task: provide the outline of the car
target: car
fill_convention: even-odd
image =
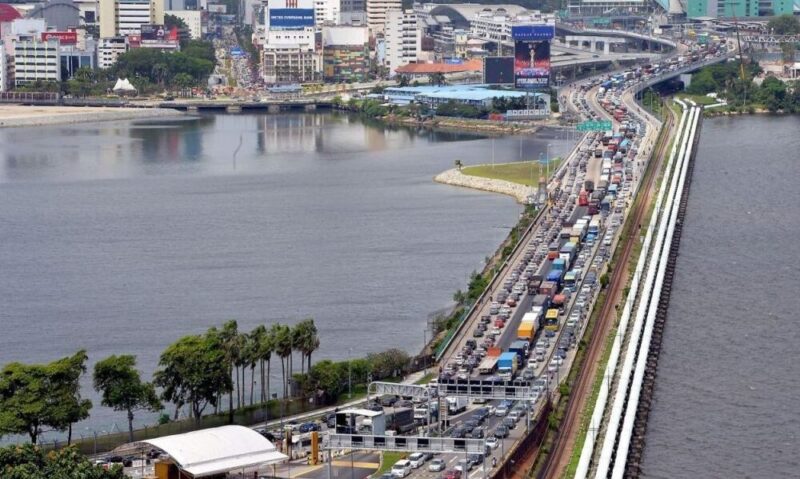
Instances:
[[[470,436],[473,439],[481,439],[485,436],[485,432],[483,427],[476,427],[471,431]]]
[[[473,467],[477,466],[483,463],[484,461],[484,455],[482,454],[473,453],[468,456],[467,460],[471,463]]]
[[[408,461],[413,469],[416,469],[424,465],[426,461],[426,456],[422,453],[413,453],[408,457]]]
[[[472,462],[467,459],[460,459],[454,468],[457,471],[464,472],[468,472],[472,469],[473,465]]]
[[[444,472],[443,479],[461,479],[462,475],[462,471],[455,469]]]
[[[517,422],[514,418],[510,417],[505,417],[502,421],[502,425],[505,426],[509,429],[514,429],[516,426]]]
[[[533,370],[534,369],[525,369],[522,375],[523,379],[528,380],[532,380],[535,378],[535,374]]]
[[[372,402],[374,403],[369,403],[366,408],[366,409],[377,412],[382,412],[384,407],[380,404],[376,403]]]
[[[298,431],[301,433],[306,433],[314,431],[319,431],[320,429],[319,425],[315,423],[304,423],[299,426]]]
[[[509,433],[509,429],[505,425],[501,424],[499,425],[498,425],[494,432],[494,436],[497,438],[504,438],[508,437]]]
[[[522,417],[524,416],[524,411],[519,409],[514,409],[509,413],[508,418],[510,418],[516,421],[517,421]]]
[[[446,463],[443,459],[439,458],[433,458],[428,466],[428,472],[439,472],[443,471],[446,467]]]
[[[508,412],[508,408],[502,405],[496,408],[495,412],[495,416],[504,417]]]
[[[401,459],[392,466],[390,471],[392,476],[396,477],[403,478],[407,476],[411,473],[411,466],[410,461],[405,459]]]
[[[330,412],[323,416],[323,420],[326,424],[328,428],[335,428],[336,426],[336,412]]]
[[[494,436],[489,436],[485,441],[485,445],[491,449],[495,449],[500,446],[498,445],[500,444],[498,439]]]

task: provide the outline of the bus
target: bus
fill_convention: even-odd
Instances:
[[[559,316],[559,310],[555,308],[550,308],[552,309],[548,309],[545,318],[545,329],[552,331],[558,331],[559,327],[558,314]]]

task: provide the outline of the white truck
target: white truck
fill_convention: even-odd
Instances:
[[[461,396],[456,396],[454,397],[447,397],[448,411],[449,414],[457,414],[465,410],[469,402],[469,398]]]

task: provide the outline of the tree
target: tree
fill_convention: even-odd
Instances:
[[[307,368],[310,372],[311,364],[311,354],[318,349],[320,344],[317,327],[314,322],[313,318],[308,318],[294,325],[293,332],[293,343],[295,348],[301,352],[301,372],[303,371],[302,367],[305,360],[307,360]]]
[[[0,435],[9,434],[28,434],[32,444],[36,444],[41,433],[47,428],[60,431],[69,430],[68,442],[71,442],[71,430],[72,424],[88,417],[92,402],[81,398],[79,390],[81,375],[85,372],[86,352],[82,350],[72,356],[66,357],[45,365],[27,365],[20,363],[12,363],[5,366],[0,374]]]
[[[793,35],[800,34],[800,20],[790,14],[785,14],[771,19],[767,24],[767,28],[772,34],[779,35]]]
[[[219,339],[221,342],[224,353],[224,363],[228,370],[228,377],[232,377],[234,364],[238,361],[239,352],[237,339],[238,335],[238,323],[234,320],[228,320],[219,332]],[[227,392],[229,395],[229,423],[233,424],[233,415],[234,411],[233,400],[233,384],[231,381],[230,389],[220,390],[220,392]]]
[[[293,338],[291,328],[285,325],[274,324],[271,329],[271,333],[274,339],[275,352],[281,358],[281,362],[283,386],[283,397],[286,398],[288,393],[288,379],[291,375],[291,365],[290,360],[293,350]],[[289,374],[287,375],[287,369]]]
[[[48,365],[49,379],[49,394],[51,395],[52,407],[49,425],[60,431],[68,430],[67,444],[71,444],[73,424],[89,417],[89,411],[92,407],[91,401],[87,399],[82,399],[80,392],[80,378],[86,371],[86,363],[88,356],[85,350],[80,350],[74,355],[60,359]]]
[[[176,405],[176,410],[185,405],[190,405],[192,417],[199,421],[205,408],[209,405],[216,406],[221,391],[232,391],[232,385],[229,364],[220,333],[212,329],[208,334],[188,336],[180,339],[171,345],[160,355],[159,366],[154,375],[154,383],[163,389],[161,396],[164,400],[172,402]]]
[[[265,326],[261,325],[255,328],[263,330],[263,334],[258,334],[258,355],[261,365],[262,400],[265,404],[269,400],[270,390],[270,376],[271,356],[275,349],[273,330],[266,330]]]
[[[193,77],[186,73],[178,73],[172,80],[172,84],[179,89],[184,90],[182,89],[187,89],[194,85],[195,81]]]
[[[438,73],[432,73],[428,75],[429,84],[433,85],[438,86],[446,84],[446,80],[444,74],[440,72],[436,72]]]
[[[463,166],[462,162],[460,159],[456,159],[454,163],[456,168],[457,168],[460,172]]]
[[[408,86],[410,81],[408,76],[406,75],[399,75],[397,78],[397,83],[399,87],[404,87]]]
[[[45,451],[31,443],[22,445],[10,445],[0,449],[0,476],[4,479],[70,479],[74,478],[89,479],[123,479],[123,469],[121,465],[115,465],[107,470],[102,466],[92,464],[89,459],[79,453],[75,447],[68,447],[53,451]]]
[[[161,410],[163,407],[157,395],[153,384],[141,380],[140,374],[136,367],[136,358],[132,355],[113,355],[95,364],[93,378],[94,389],[102,394],[101,404],[117,411],[126,411],[129,429],[129,441],[133,442],[133,427],[134,411],[145,410],[155,412]]]

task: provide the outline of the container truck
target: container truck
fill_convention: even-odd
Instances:
[[[518,329],[517,336],[518,340],[523,340],[531,342],[535,336],[536,330],[536,322],[535,318],[532,313],[526,313],[523,318]]]
[[[539,289],[539,294],[548,296],[548,304],[557,291],[557,284],[551,281],[543,281]]]
[[[536,307],[542,308],[542,311],[546,310],[550,303],[551,298],[545,294],[538,294],[534,296],[532,303],[533,307],[532,309],[535,313]],[[541,290],[541,285],[540,288]]]
[[[518,368],[518,355],[514,352],[505,352],[499,357],[498,364],[498,373],[500,377],[506,380],[512,380]]]
[[[498,357],[496,356],[486,356],[481,362],[478,366],[478,371],[480,374],[489,375],[494,374],[497,369]]]
[[[525,340],[517,340],[509,345],[509,351],[517,354],[518,358],[518,364],[524,364],[529,351],[530,343]]]
[[[553,270],[564,270],[566,265],[565,261],[559,257],[559,258],[554,259],[552,262],[552,266],[551,273],[552,271]]]
[[[457,414],[464,411],[467,407],[469,403],[469,398],[464,396],[456,396],[452,397],[447,397],[448,411],[449,414]]]

